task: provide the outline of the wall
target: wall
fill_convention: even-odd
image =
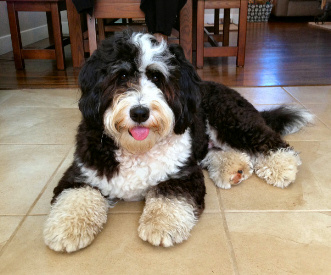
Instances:
[[[214,10],[212,9],[206,9],[204,19],[205,17],[205,23],[209,23],[213,24],[214,22]],[[233,23],[238,24],[239,20],[239,9],[231,9],[230,12],[231,23]],[[221,8],[220,13],[220,18],[223,18],[223,11]]]
[[[22,42],[23,46],[27,45],[48,37],[46,14],[45,12],[19,12],[19,20],[21,32]],[[0,55],[8,52],[12,50],[11,38],[10,33],[7,10],[7,6],[6,2],[1,1],[0,4]],[[61,12],[62,28],[64,34],[68,34],[67,18],[66,11]]]

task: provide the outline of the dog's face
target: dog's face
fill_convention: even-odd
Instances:
[[[180,46],[173,46],[169,49],[166,42],[158,43],[152,35],[139,33],[130,33],[126,32],[104,41],[98,49],[86,63],[82,69],[79,78],[82,95],[79,106],[85,120],[91,127],[102,128],[106,134],[114,140],[118,146],[134,154],[146,152],[160,140],[171,134],[182,134],[191,124],[199,104],[198,78],[192,66],[186,60]]]

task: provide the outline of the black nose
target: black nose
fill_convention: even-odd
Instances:
[[[145,107],[141,106],[136,106],[138,107],[133,107],[130,111],[130,116],[132,120],[138,123],[141,123],[146,121],[149,117],[149,109]]]

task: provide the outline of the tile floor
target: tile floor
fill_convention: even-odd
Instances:
[[[54,253],[43,244],[42,233],[43,225],[50,208],[49,202],[55,185],[72,160],[75,130],[80,120],[80,114],[76,104],[80,93],[77,89],[29,90],[0,90],[0,274],[289,274],[331,274],[331,186],[329,173],[331,166],[331,86],[308,87],[237,88],[237,89],[260,109],[267,108],[284,103],[302,105],[316,115],[316,124],[286,138],[300,152],[303,163],[299,171],[296,182],[284,190],[270,186],[254,176],[242,184],[229,190],[216,189],[206,174],[207,193],[206,209],[189,240],[172,248],[154,247],[140,240],[137,234],[138,219],[143,207],[143,202],[126,203],[120,202],[110,213],[107,225],[91,246],[81,251],[71,254]]]

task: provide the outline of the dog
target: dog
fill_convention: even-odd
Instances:
[[[145,205],[139,221],[138,232],[140,238],[156,246],[169,247],[187,240],[204,209],[204,197],[206,192],[202,169],[207,168],[211,178],[217,186],[226,189],[248,178],[254,172],[270,184],[283,188],[295,180],[300,159],[297,153],[280,136],[297,131],[311,121],[312,115],[303,110],[284,106],[270,111],[259,112],[237,92],[221,84],[202,81],[192,66],[186,59],[180,46],[159,42],[152,35],[127,31],[115,35],[103,42],[84,65],[79,76],[79,83],[82,94],[78,104],[83,117],[78,129],[73,163],[64,174],[54,191],[51,210],[44,228],[44,239],[47,246],[56,251],[73,252],[90,245],[107,221],[107,211],[119,200],[132,201],[145,200]]]

